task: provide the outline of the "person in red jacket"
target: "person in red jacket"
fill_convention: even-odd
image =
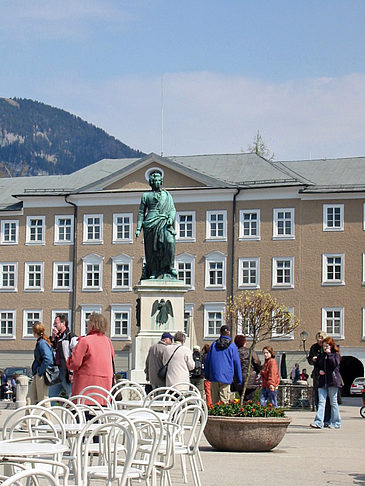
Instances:
[[[73,371],[73,377],[72,396],[80,394],[84,388],[91,385],[100,386],[109,391],[112,387],[114,371],[113,369],[114,351],[111,341],[105,334],[108,324],[106,318],[100,314],[94,313],[90,315],[87,325],[88,332],[86,336],[78,338],[78,344],[73,348],[71,357],[68,358],[67,363],[68,369]],[[94,398],[103,405],[107,405],[102,397],[96,396]],[[96,388],[94,392],[99,392]],[[86,404],[92,403],[87,401]]]
[[[279,373],[278,366],[275,359],[275,352],[271,346],[267,346],[263,348],[263,352],[265,360],[263,367],[261,371],[262,383],[261,400],[260,398],[261,405],[265,406],[267,403],[271,402],[274,407],[277,408],[277,390],[280,383],[280,377]]]

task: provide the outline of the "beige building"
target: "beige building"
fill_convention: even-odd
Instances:
[[[276,350],[287,353],[291,360],[305,360],[300,332],[308,332],[307,349],[313,343],[315,332],[322,328],[340,344],[342,355],[349,357],[347,364],[356,376],[362,375],[365,356],[365,158],[279,162],[270,162],[254,154],[163,157],[152,154],[141,159],[103,160],[67,176],[43,176],[0,180],[0,366],[31,363],[34,344],[31,330],[34,320],[41,320],[50,328],[56,313],[66,313],[76,334],[84,334],[87,316],[94,311],[103,312],[110,321],[110,335],[117,353],[116,369],[129,370],[131,342],[138,331],[135,314],[136,296],[132,289],[139,282],[143,261],[143,239],[133,239],[141,193],[149,189],[146,172],[156,166],[164,172],[164,187],[172,193],[177,211],[176,265],[180,277],[191,287],[185,298],[186,327],[190,335],[194,329],[198,344],[210,343],[216,338],[224,317],[224,308],[227,297],[241,290],[262,288],[269,291],[292,310],[301,321],[301,327],[290,336],[272,335],[272,345]]]

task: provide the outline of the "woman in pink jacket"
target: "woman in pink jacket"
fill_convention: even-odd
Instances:
[[[67,359],[67,366],[69,370],[73,372],[72,396],[77,395],[86,387],[91,385],[100,386],[110,391],[112,386],[114,370],[113,371],[114,350],[111,342],[109,338],[104,335],[107,329],[107,320],[100,314],[93,313],[89,318],[87,325],[87,335],[79,338],[76,347],[73,349],[71,357]],[[94,398],[103,405],[107,405],[101,398],[96,396]]]

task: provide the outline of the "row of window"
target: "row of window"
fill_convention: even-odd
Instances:
[[[205,289],[212,290],[224,290],[226,286],[226,256],[220,252],[213,252],[205,257]],[[83,257],[82,291],[102,291],[104,257],[96,254],[91,254]],[[344,254],[322,254],[322,285],[345,285],[344,277],[345,259]],[[122,254],[112,258],[112,290],[132,291],[132,257]],[[272,257],[272,288],[294,288],[294,257]],[[260,258],[238,258],[238,287],[251,289],[260,288]],[[24,276],[24,291],[44,291],[44,262],[26,262]],[[72,262],[67,262],[53,262],[53,291],[72,291]],[[178,278],[194,290],[195,272],[195,257],[187,253],[176,256],[175,267],[178,273]],[[0,262],[0,291],[17,291],[18,262]],[[363,279],[361,283],[365,284],[365,253],[363,253]]]
[[[110,306],[110,338],[115,339],[131,340],[131,322],[132,304],[114,304]],[[214,338],[218,336],[220,327],[224,324],[224,319],[225,303],[204,303],[204,339]],[[326,307],[322,309],[322,328],[328,335],[338,339],[344,339],[344,307]],[[16,310],[0,310],[0,338],[15,339],[16,323]],[[32,337],[32,327],[35,321],[43,321],[43,311],[40,309],[24,309],[23,313],[22,334],[23,338],[28,338]],[[102,305],[81,305],[81,335],[85,335],[87,331],[87,320],[93,312],[102,313]],[[184,329],[189,335],[190,325],[194,318],[192,304],[185,304],[184,321]],[[294,332],[285,336],[280,328],[274,328],[272,334],[272,339],[279,339],[290,340],[294,339]],[[62,314],[66,315],[71,324],[71,312],[68,308],[64,310],[52,310],[51,321],[52,323],[56,316]],[[242,333],[249,337],[251,333],[248,325],[241,323],[237,330],[238,333]],[[362,337],[365,338],[365,308],[362,308],[363,324]],[[294,308],[290,307],[289,311],[294,314]]]
[[[274,208],[273,213],[273,239],[295,239],[295,208]],[[227,241],[227,210],[206,211],[206,240]],[[255,209],[240,210],[239,239],[244,240],[260,240],[260,209]],[[113,243],[131,243],[133,239],[133,213],[119,213],[113,215],[113,232],[112,239]],[[103,244],[103,214],[86,214],[83,220],[83,243]],[[196,235],[195,211],[178,211],[176,217],[176,240],[181,241],[195,241]],[[344,204],[323,204],[323,231],[344,231]],[[74,220],[72,215],[55,215],[54,244],[73,244]],[[26,244],[45,244],[45,216],[27,216],[26,223]],[[1,244],[18,244],[19,220],[1,220],[0,239]]]

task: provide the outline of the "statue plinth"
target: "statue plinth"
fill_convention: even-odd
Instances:
[[[139,314],[140,326],[139,331],[132,344],[132,357],[130,376],[131,379],[142,383],[146,381],[144,372],[145,362],[148,352],[150,346],[159,341],[163,332],[169,332],[173,335],[177,330],[184,331],[184,294],[189,290],[189,286],[185,285],[182,281],[170,279],[149,279],[145,280],[141,280],[138,285],[134,287],[134,291],[137,295],[139,300]]]

